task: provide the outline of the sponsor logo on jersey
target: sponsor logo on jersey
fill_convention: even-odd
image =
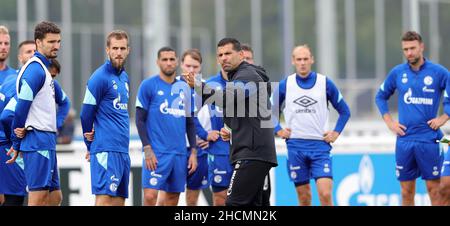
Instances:
[[[426,86],[423,87],[423,92],[425,92],[426,94],[426,92],[430,93],[434,93],[436,91],[434,89],[430,89]]]
[[[115,80],[112,80],[113,88],[114,90],[118,90],[118,86]]]
[[[299,98],[295,100],[294,99],[294,103],[299,105],[305,108],[306,108],[313,105],[317,103],[317,101],[307,96],[303,96]]]
[[[121,96],[119,93],[117,98],[113,100],[113,105],[116,110],[127,110],[128,108],[128,107],[127,103],[121,103]]]
[[[404,73],[402,77],[402,83],[405,84],[408,82],[408,78],[406,73]]]
[[[160,106],[160,112],[163,114],[169,114],[174,116],[179,117],[185,116],[185,110],[181,109],[169,108],[169,104],[167,98]]]
[[[405,93],[404,97],[404,101],[406,104],[423,105],[433,105],[433,99],[429,98],[417,97],[413,97],[412,89],[410,87],[406,93]]]

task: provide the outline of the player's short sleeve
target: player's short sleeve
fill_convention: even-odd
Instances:
[[[383,96],[388,96],[392,95],[395,91],[396,87],[396,79],[397,71],[396,69],[392,69],[394,70],[390,71],[385,80],[380,86],[379,91],[381,93],[385,95]]]
[[[136,99],[136,106],[137,108],[141,108],[147,111],[150,109],[148,109],[151,101],[152,95],[152,86],[150,82],[150,80],[144,80],[140,86],[138,90],[138,93]]]
[[[88,82],[86,89],[85,96],[83,102],[83,104],[92,105],[96,106],[102,99],[104,90],[106,90],[106,87],[104,87],[106,84],[100,76],[95,75],[94,74]]]

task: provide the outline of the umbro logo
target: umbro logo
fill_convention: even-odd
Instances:
[[[307,96],[303,96],[299,98],[294,101],[294,103],[295,103],[301,106],[306,108],[313,105],[317,103],[317,101]]]

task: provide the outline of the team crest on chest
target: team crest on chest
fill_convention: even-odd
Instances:
[[[433,84],[433,78],[432,77],[428,75],[428,77],[427,75],[424,79],[424,84],[427,86],[429,86]]]

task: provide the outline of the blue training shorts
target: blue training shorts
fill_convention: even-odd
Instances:
[[[206,154],[202,154],[204,155],[197,156],[197,160],[198,164],[197,169],[192,174],[187,176],[187,183],[186,187],[191,190],[198,190],[208,188],[210,183],[209,184],[208,169],[208,155]]]
[[[399,181],[408,181],[417,179],[420,175],[424,180],[432,180],[440,178],[440,174],[443,157],[440,150],[439,143],[433,143],[410,141],[397,140],[396,145],[396,150],[395,154],[396,158],[396,176]]]
[[[188,160],[186,155],[182,155],[174,153],[155,153],[158,162],[157,167],[155,171],[151,171],[146,168],[145,159],[143,157],[142,178],[142,188],[161,190],[168,192],[177,193],[184,192],[187,178],[186,177],[188,170],[187,171]]]
[[[97,195],[106,195],[114,197],[119,197],[128,198],[128,189],[130,173],[130,158],[128,153],[116,152],[100,152],[90,155],[91,177],[92,194]]]
[[[215,192],[219,192],[228,189],[233,172],[234,169],[232,165],[230,164],[229,155],[212,155],[210,154],[208,158],[209,160],[209,173],[211,184],[214,193]]]
[[[293,150],[288,148],[287,170],[291,181],[295,183],[297,186],[306,184],[310,184],[309,183],[311,179],[332,178],[332,156],[329,150],[327,151],[317,150],[311,151]]]
[[[56,150],[45,150],[41,151],[23,151],[24,170],[25,176],[27,183],[28,191],[40,191],[47,190],[51,191],[60,190],[59,176],[58,171],[56,154]]]
[[[0,194],[12,195],[21,196],[27,196],[26,185],[26,181],[24,171],[24,167],[23,158],[19,156],[13,164],[5,164],[11,157],[6,155],[12,145],[5,145],[0,147]]]

